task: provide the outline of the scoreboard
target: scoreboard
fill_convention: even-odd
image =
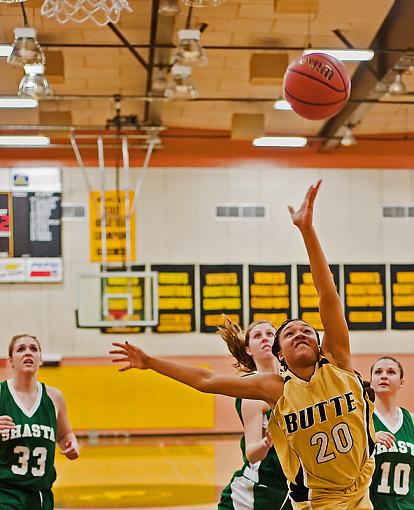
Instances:
[[[59,168],[10,168],[1,170],[0,175],[0,283],[19,282],[54,282],[62,280],[61,224],[61,177]]]

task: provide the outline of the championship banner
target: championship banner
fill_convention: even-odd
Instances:
[[[297,265],[297,284],[298,306],[298,318],[306,322],[319,331],[324,331],[319,312],[319,301],[317,292],[313,282],[313,280],[309,265]],[[339,265],[335,264],[336,265],[329,265],[337,289],[339,294]]]
[[[385,292],[386,288],[385,275],[385,264],[378,265],[344,265],[345,301],[345,316],[350,330],[381,330],[386,329],[386,313]]]
[[[391,319],[391,328],[398,330],[409,330],[414,329],[414,264],[393,264],[390,266],[391,280],[391,294],[392,298],[391,309],[392,318]]]
[[[150,270],[158,272],[158,302],[159,324],[153,328],[153,331],[160,333],[186,333],[195,331],[195,313],[194,290],[195,271],[193,265],[152,265]]]
[[[291,265],[272,266],[250,265],[249,268],[249,323],[259,320],[266,320],[270,322],[277,328],[286,320],[291,317]]]
[[[101,214],[101,193],[97,191],[90,192],[89,203],[90,231],[90,258],[91,262],[126,262],[135,260],[135,247],[136,243],[135,222],[135,213],[131,214],[129,230],[130,240],[130,249],[129,260],[127,260],[127,233],[126,210],[130,207],[133,202],[134,193],[132,191],[128,192],[128,197],[129,203],[127,209],[125,203],[126,195],[125,191],[105,191],[104,195],[105,207],[106,233],[106,261],[102,260],[102,237]]]
[[[212,333],[217,331],[217,327],[223,324],[222,313],[226,314],[236,323],[243,327],[243,272],[243,265],[200,265],[200,292],[201,296],[200,303],[201,307],[200,314],[200,332]]]

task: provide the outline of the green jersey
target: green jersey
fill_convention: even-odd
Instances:
[[[45,385],[38,382],[38,388],[36,401],[31,409],[26,409],[19,399],[13,388],[12,382],[10,380],[0,382],[0,415],[7,415],[11,417],[15,425],[14,429],[2,433],[0,440],[0,485],[11,486],[34,490],[50,489],[56,477],[54,466],[54,459],[56,439],[56,429],[57,425],[56,410],[52,401],[47,394]]]
[[[395,445],[389,449],[377,442],[374,453],[376,466],[370,489],[370,497],[375,510],[414,510],[414,429],[412,417],[406,409],[399,408],[399,416],[398,423],[392,428],[377,411],[374,411],[373,419],[376,432],[381,431],[391,432],[396,438]]]
[[[246,451],[245,438],[243,434],[240,441],[244,464],[242,468],[234,473],[231,481],[225,488],[222,493],[220,502],[217,510],[291,510],[292,508],[288,495],[288,487],[286,478],[282,470],[279,460],[273,447],[269,451],[266,457],[261,461],[251,464],[246,457]],[[242,399],[236,399],[236,410],[242,423],[243,421],[241,410],[242,403]],[[263,417],[263,429],[267,431],[270,410]]]

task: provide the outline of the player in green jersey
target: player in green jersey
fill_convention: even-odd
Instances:
[[[404,374],[402,366],[399,361],[390,356],[384,356],[375,362],[371,369],[371,385],[375,393],[375,409],[373,417],[377,440],[381,440],[386,444],[375,444],[375,469],[370,490],[370,496],[375,510],[414,510],[414,429],[412,417],[407,410],[397,405],[398,392],[404,383]]]
[[[12,370],[12,379],[0,382],[0,510],[53,510],[53,496],[51,488],[56,476],[54,465],[55,445],[57,442],[62,452],[71,461],[79,456],[78,443],[70,425],[63,396],[59,390],[40,383],[37,378],[38,370],[41,363],[41,347],[36,337],[26,334],[14,336],[9,345],[9,360]]]
[[[246,400],[238,398],[236,402],[236,410],[244,428],[244,433],[240,442],[244,463],[243,467],[234,473],[230,482],[223,490],[217,510],[291,510],[291,506],[288,496],[288,486],[269,434],[267,430],[270,413],[270,409],[266,402],[255,400]],[[224,327],[219,328],[219,333],[228,346],[229,350],[236,360],[235,367],[241,371],[246,372],[245,376],[252,376],[256,373],[278,373],[277,361],[272,352],[272,348],[276,330],[272,324],[264,320],[252,322],[244,333],[238,325],[232,322],[229,318],[225,317]]]

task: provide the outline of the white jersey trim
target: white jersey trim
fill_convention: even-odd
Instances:
[[[374,412],[376,415],[390,431],[394,434],[398,432],[402,426],[403,424],[404,417],[402,411],[400,407],[398,407],[398,418],[397,422],[395,426],[391,426],[387,421],[375,407]]]
[[[7,381],[8,388],[16,404],[27,417],[31,418],[35,413],[39,407],[41,401],[42,395],[42,386],[40,382],[36,381],[37,389],[37,394],[36,399],[31,409],[27,409],[21,401],[18,396],[15,390],[12,379],[8,379]]]

